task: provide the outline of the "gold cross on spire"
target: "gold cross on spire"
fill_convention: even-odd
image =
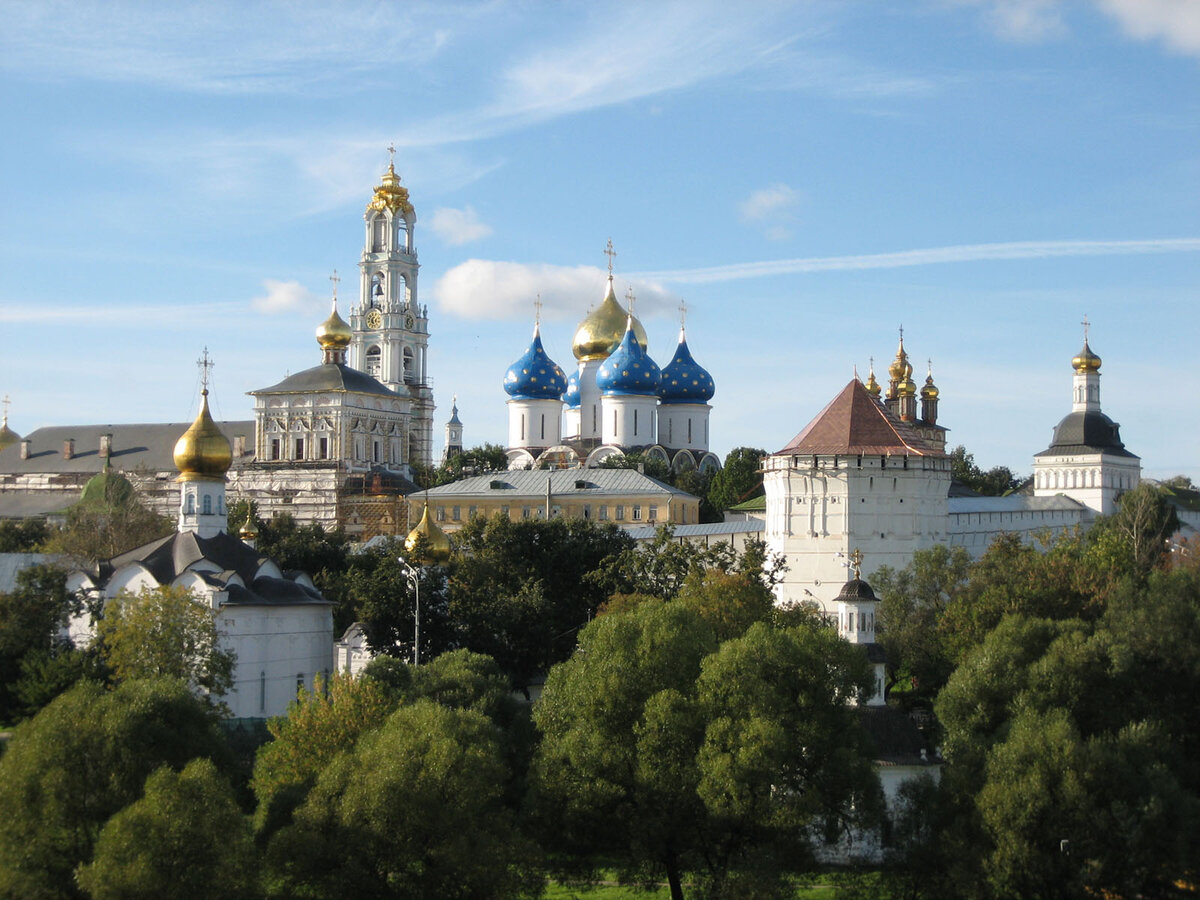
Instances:
[[[209,381],[209,373],[215,364],[211,359],[208,352],[207,347],[205,347],[201,358],[197,360],[197,366],[201,369],[202,387],[202,393],[207,394]]]
[[[338,285],[341,279],[335,268],[332,274],[329,278],[333,286],[333,299],[336,304],[337,296]]]
[[[629,314],[631,317],[634,315],[635,297],[632,285],[627,288],[626,298],[628,302]]]
[[[535,324],[540,323],[540,316],[543,304],[540,298],[540,292],[536,295],[534,304],[535,308]]]
[[[394,167],[394,163],[395,149],[394,143],[390,143],[387,148],[389,155],[389,166],[390,168]]]
[[[1090,324],[1089,320],[1086,314],[1085,314],[1081,324],[1083,325],[1084,331],[1085,344],[1087,343],[1088,339]]]
[[[932,359],[927,357],[927,371],[929,376],[933,375],[932,374]]]
[[[9,396],[6,394],[3,398],[2,402],[3,406],[3,423],[7,425],[9,407],[11,402]]]
[[[861,577],[861,566],[863,558],[863,555],[860,549],[857,548],[850,554],[849,559],[850,563],[854,571],[854,578],[858,581]]]
[[[869,369],[872,374],[873,372],[873,356],[869,356]]]
[[[686,325],[687,307],[686,301],[681,301],[678,309],[680,313],[681,329],[685,329]]]
[[[608,257],[608,273],[611,278],[613,272],[613,258],[617,255],[612,242],[611,238],[609,238],[604,252]]]

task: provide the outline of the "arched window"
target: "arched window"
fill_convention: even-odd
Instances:
[[[203,498],[203,515],[212,515],[212,497],[206,494]]]
[[[387,250],[386,243],[387,239],[386,220],[382,214],[376,217],[373,223],[372,252],[381,252]]]
[[[189,493],[185,498],[184,513],[190,515],[195,513],[195,496]]]
[[[414,355],[411,347],[404,347],[402,352],[403,368],[403,379],[405,384],[411,384],[415,383],[416,375],[415,377]]]
[[[378,346],[372,346],[367,349],[366,356],[366,372],[373,377],[379,377],[381,370],[381,348]]]

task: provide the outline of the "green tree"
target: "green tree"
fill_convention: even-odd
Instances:
[[[1014,474],[1007,466],[997,466],[985,472],[975,464],[973,455],[961,444],[950,450],[952,480],[984,496],[1001,496],[1011,492],[1021,485],[1024,479]]]
[[[763,494],[762,460],[768,455],[765,450],[738,446],[727,454],[723,467],[712,479],[707,499],[713,509],[720,512],[746,500]]]
[[[492,443],[485,443],[451,455],[439,466],[419,466],[414,469],[416,485],[421,488],[435,487],[454,482],[466,477],[493,472],[500,472],[508,470],[508,460],[506,451],[502,446]]]
[[[355,678],[336,672],[327,685],[317,678],[311,692],[302,689],[285,716],[269,720],[268,727],[272,740],[260,748],[255,759],[251,787],[257,800],[256,826],[272,832],[286,820],[292,809],[302,801],[323,770],[338,754],[351,748],[362,734],[380,726],[396,705],[384,683],[369,677]]]
[[[8,520],[0,521],[0,553],[21,553],[37,551],[50,536],[50,528],[43,519],[24,519],[22,520]]]
[[[916,551],[909,565],[898,571],[886,566],[876,571],[871,578],[872,587],[880,601],[877,619],[879,640],[886,650],[889,689],[900,686],[914,698],[929,702],[945,684],[954,667],[948,651],[942,621],[947,607],[961,598],[967,590],[971,561],[965,549],[938,546]]]
[[[631,451],[627,453],[617,454],[604,459],[598,467],[606,469],[626,469],[639,471],[649,477],[667,483],[673,483],[674,476],[669,465],[657,456],[648,456],[639,452]]]
[[[534,804],[542,831],[554,846],[584,855],[617,858],[627,875],[650,881],[666,878],[674,898],[682,897],[685,872],[697,872],[711,896],[775,896],[786,890],[780,875],[789,862],[802,860],[814,829],[847,821],[852,805],[863,811],[875,808],[874,775],[846,698],[863,695],[870,683],[865,657],[826,628],[810,627],[779,629],[757,621],[742,636],[718,646],[714,631],[688,603],[646,600],[629,611],[608,613],[587,626],[574,657],[553,669],[533,715],[544,736],[533,766]]]
[[[106,560],[172,533],[175,526],[171,520],[156,513],[140,501],[130,482],[118,473],[106,472],[92,479],[85,488],[81,501],[68,509],[65,525],[47,538],[44,545],[45,552],[62,555],[85,568],[100,560]]]
[[[256,883],[257,860],[248,822],[236,804],[229,785],[207,758],[190,761],[179,773],[164,765],[147,778],[143,795],[111,818],[99,833],[92,861],[80,869],[77,883],[95,900],[136,900],[140,898],[251,898],[259,896]]]
[[[35,565],[22,570],[17,575],[16,589],[10,594],[0,594],[0,722],[12,722],[31,715],[85,674],[101,675],[94,661],[94,655],[75,650],[64,634],[71,617],[84,614],[84,603],[65,588],[65,573],[54,565]]]
[[[611,593],[607,584],[587,577],[607,558],[634,546],[628,535],[611,524],[601,525],[584,519],[525,520],[511,521],[503,517],[473,519],[454,536],[459,550],[448,567],[448,614],[458,646],[492,657],[518,685],[571,655],[578,631]]]
[[[1200,854],[1200,740],[1194,726],[1194,698],[1200,690],[1200,575],[1184,569],[1153,573],[1144,586],[1128,581],[1095,620],[1007,617],[964,660],[936,701],[935,709],[945,733],[946,783],[959,813],[949,833],[969,837],[963,844],[968,870],[958,881],[964,885],[985,879],[996,896],[1166,895],[1170,884],[1187,874]]]
[[[719,642],[741,636],[754,622],[768,622],[772,620],[775,606],[773,593],[756,577],[739,572],[729,573],[714,568],[703,572],[693,572],[688,575],[676,599],[696,612],[710,626]]]
[[[1110,516],[1102,517],[1087,535],[1093,563],[1107,569],[1113,582],[1126,575],[1143,581],[1154,568],[1162,564],[1169,551],[1168,540],[1181,526],[1171,501],[1169,491],[1148,483],[1143,483],[1118,497],[1118,509]]]
[[[0,897],[26,900],[81,897],[73,875],[78,866],[91,860],[94,844],[107,819],[140,796],[147,776],[163,765],[181,769],[190,759],[206,756],[225,763],[227,752],[211,712],[195,698],[181,681],[165,680],[125,682],[111,692],[92,682],[82,682],[60,696],[34,717],[17,728],[0,763],[0,863]]]
[[[295,824],[277,833],[269,848],[273,895],[293,897],[320,897],[345,894],[395,898],[538,896],[542,881],[531,861],[536,859],[535,849],[519,836],[512,814],[503,802],[502,787],[508,777],[493,724],[480,712],[446,708],[426,699],[397,710],[381,728],[364,736],[352,751],[340,756],[324,769],[307,800],[295,813]]]
[[[354,610],[354,620],[362,624],[368,647],[374,652],[411,659],[415,628],[416,595],[405,565],[417,570],[420,584],[421,622],[421,659],[430,659],[455,645],[456,636],[448,615],[446,573],[445,567],[414,565],[421,548],[414,547],[413,553],[406,552],[402,541],[395,540],[350,554],[343,582],[347,607]]]
[[[221,697],[232,687],[236,653],[223,647],[212,610],[187,589],[173,586],[162,586],[143,590],[135,595],[123,592],[109,601],[96,628],[103,658],[119,680],[165,677],[178,678],[211,697]]]

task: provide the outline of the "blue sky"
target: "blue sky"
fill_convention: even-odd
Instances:
[[[195,413],[199,386],[195,360],[206,345],[216,361],[212,399],[219,418],[250,418],[249,392],[320,361],[312,330],[327,311],[332,269],[341,272],[344,316],[363,242],[362,211],[395,143],[396,163],[416,205],[421,300],[429,306],[438,435],[456,393],[469,444],[506,439],[503,372],[527,347],[538,292],[547,352],[567,368],[574,327],[603,293],[606,240],[614,240],[619,294],[632,284],[656,361],[669,361],[685,300],[690,348],[717,381],[711,432],[717,453],[743,444],[777,451],[873,356],[880,377],[894,353],[900,326],[920,377],[929,357],[942,395],[940,422],[983,463],[1026,472],[1070,404],[1070,359],[1080,347],[1085,313],[1102,367],[1102,403],[1149,476],[1200,475],[1200,425],[1193,377],[1200,331],[1200,2],[1185,0],[930,0],[788,3],[138,3],[0,2],[0,328],[0,393],[11,397],[10,425],[22,434],[47,424],[188,420]]]

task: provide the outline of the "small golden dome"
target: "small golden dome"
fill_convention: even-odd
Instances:
[[[373,197],[367,206],[367,210],[381,211],[389,208],[393,213],[400,211],[405,218],[412,218],[413,208],[409,200],[409,194],[407,190],[401,183],[400,177],[396,174],[393,163],[389,163],[388,169],[383,178],[381,184],[375,187]]]
[[[882,388],[877,381],[872,367],[869,372],[869,376],[865,386],[869,394],[876,398],[880,396]]]
[[[897,389],[899,395],[904,396],[916,396],[917,390],[915,382],[906,374],[903,380],[898,384]],[[911,367],[909,367],[909,373],[911,373]]]
[[[207,398],[208,392],[206,387],[202,392],[201,408],[194,422],[179,439],[174,450],[174,463],[180,472],[179,481],[187,481],[201,479],[223,479],[232,462],[232,449],[229,441],[216,425],[209,412]]]
[[[939,397],[939,390],[934,383],[932,376],[931,369],[920,392],[923,398],[930,399]]]
[[[254,517],[252,509],[247,511],[247,516],[240,528],[238,533],[239,537],[242,541],[247,542],[254,540],[258,537],[258,532],[254,522]]]
[[[583,361],[607,358],[619,345],[624,335],[630,317],[628,312],[620,305],[615,296],[612,276],[610,274],[605,296],[601,304],[584,319],[576,332],[572,350],[577,360]],[[636,317],[631,317],[635,337],[644,351],[648,348],[648,339],[644,328]]]
[[[1101,358],[1095,354],[1090,348],[1085,339],[1085,344],[1077,356],[1073,358],[1072,363],[1075,372],[1082,374],[1089,371],[1096,372],[1101,368]]]
[[[20,441],[20,435],[11,429],[8,424],[7,414],[4,414],[2,424],[0,424],[0,451],[5,448]]]
[[[443,530],[430,518],[428,503],[426,503],[420,521],[409,533],[405,541],[406,552],[412,553],[420,538],[424,537],[426,545],[426,558],[420,561],[437,564],[444,564],[449,558],[451,549],[450,540]]]
[[[330,316],[316,328],[317,341],[321,348],[326,350],[347,348],[353,339],[353,333],[350,327],[339,315],[335,297],[333,301],[333,308]]]

